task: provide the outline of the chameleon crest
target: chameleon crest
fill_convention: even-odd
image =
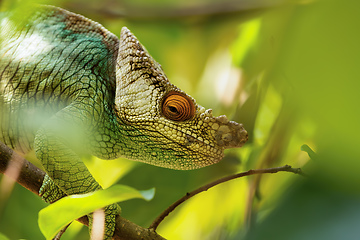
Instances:
[[[145,143],[139,142],[135,158],[141,161],[158,166],[182,170],[199,168],[216,163],[222,159],[224,150],[228,148],[241,147],[247,140],[248,136],[246,131],[241,124],[228,120],[226,116],[213,117],[211,109],[206,110],[201,106],[190,96],[169,82],[160,65],[154,60],[131,32],[124,26],[121,31],[116,70],[116,106],[118,110],[118,117],[125,123],[129,125],[136,125],[139,131],[148,138]]]

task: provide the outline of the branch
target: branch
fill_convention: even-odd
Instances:
[[[188,199],[219,184],[238,178],[251,175],[258,174],[270,173],[285,172],[291,172],[297,174],[304,175],[300,168],[293,168],[288,165],[284,165],[286,166],[272,168],[252,170],[248,170],[248,171],[228,176],[225,177],[212,182],[201,187],[187,194],[175,202],[171,205],[163,212],[156,218],[150,226],[149,229],[153,229],[155,231],[160,223],[164,220],[164,218],[172,212],[175,208]]]
[[[0,143],[0,172],[17,182],[24,187],[39,196],[39,190],[42,184],[45,172],[41,170],[18,154],[1,142]],[[116,226],[114,234],[113,239],[120,239],[135,240],[139,239],[148,240],[152,239],[157,240],[164,240],[164,238],[157,234],[154,230],[141,227],[124,218],[120,216],[117,216],[116,221]],[[85,216],[82,217],[77,220],[84,225],[88,226],[88,218]]]
[[[289,4],[284,2],[278,3],[251,0],[247,1],[243,1],[233,0],[234,1],[219,2],[200,4],[192,6],[171,6],[167,7],[152,5],[145,6],[130,4],[125,4],[122,2],[115,2],[110,5],[105,6],[100,4],[94,5],[86,5],[69,2],[65,3],[65,8],[74,10],[76,12],[86,12],[96,14],[109,18],[123,18],[137,20],[163,20],[165,19],[172,20],[199,17],[210,17],[223,16],[236,15],[248,13],[256,13],[270,8],[274,8],[284,6]]]

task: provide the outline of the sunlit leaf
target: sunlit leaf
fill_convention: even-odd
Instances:
[[[128,173],[136,166],[137,162],[125,159],[118,159],[114,161],[104,161],[100,159],[93,156],[92,157],[84,158],[82,159],[93,176],[100,185],[104,188],[108,188],[113,185],[117,182],[124,176]]]
[[[108,205],[118,202],[120,202],[135,198],[141,198],[146,200],[150,200],[153,198],[155,190],[153,189],[143,191],[139,191],[133,188],[123,185],[116,185],[107,189],[86,194],[80,195],[74,195],[63,198],[43,209],[39,213],[39,226],[46,239],[51,239],[65,226],[72,221],[78,218]]]
[[[233,62],[237,65],[241,65],[243,62],[245,57],[255,44],[258,37],[261,25],[261,19],[256,18],[246,23],[241,25],[241,35],[240,33],[238,37],[234,42],[232,48]]]

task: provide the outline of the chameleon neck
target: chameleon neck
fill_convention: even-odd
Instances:
[[[90,147],[93,155],[102,159],[114,159],[120,157],[131,157],[136,149],[137,147],[138,141],[145,140],[146,136],[141,133],[136,127],[129,125],[124,122],[118,116],[116,108],[108,108],[104,110],[102,118],[101,124],[98,125],[95,132],[91,138]]]

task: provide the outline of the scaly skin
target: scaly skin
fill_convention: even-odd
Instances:
[[[54,7],[36,7],[24,15],[14,11],[1,18],[0,45],[0,139],[6,144],[16,150],[24,152],[34,149],[37,157],[42,163],[48,175],[45,179],[40,192],[45,201],[53,202],[66,195],[86,193],[102,189],[81,160],[82,156],[91,154],[103,159],[113,159],[121,156],[162,167],[185,170],[198,168],[214,164],[222,159],[224,149],[242,146],[247,140],[247,133],[242,125],[228,120],[225,116],[213,117],[210,110],[206,110],[196,103],[194,99],[169,82],[160,65],[154,60],[131,32],[124,26],[119,39],[99,24],[79,15]],[[116,203],[105,208],[106,218],[105,239],[110,239],[114,230],[115,216],[120,210]]]

